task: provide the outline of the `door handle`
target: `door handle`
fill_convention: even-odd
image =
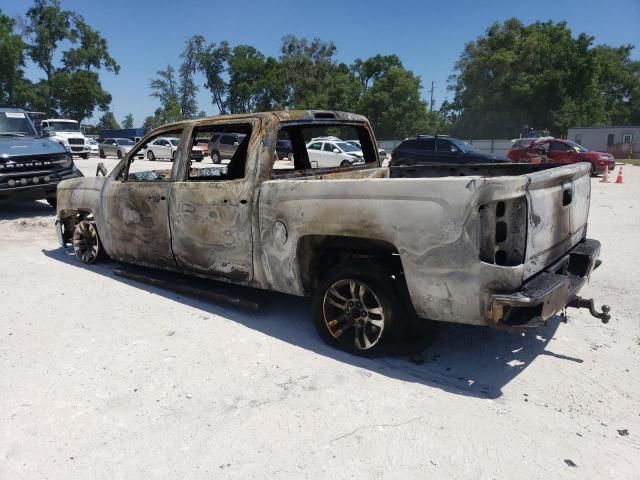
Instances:
[[[150,195],[149,197],[148,195],[148,200],[152,201],[157,203],[161,201],[166,200],[166,198],[163,194],[162,196],[158,195]]]

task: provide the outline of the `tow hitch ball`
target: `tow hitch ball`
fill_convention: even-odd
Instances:
[[[611,317],[609,313],[610,311],[610,305],[602,305],[602,312],[598,312],[595,307],[593,299],[586,299],[579,296],[572,297],[572,299],[566,307],[581,308],[588,308],[591,315],[601,320],[601,322],[605,324],[608,323]]]

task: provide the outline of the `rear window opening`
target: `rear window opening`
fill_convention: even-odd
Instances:
[[[273,166],[272,175],[280,177],[284,175],[305,171],[325,171],[330,172],[338,170],[376,165],[378,161],[377,152],[368,130],[362,126],[338,124],[315,124],[311,125],[297,125],[283,126],[279,131],[276,146],[276,155]]]

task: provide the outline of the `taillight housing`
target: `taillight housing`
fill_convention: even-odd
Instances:
[[[524,263],[527,233],[527,204],[525,196],[516,198],[491,202],[480,206],[478,211],[479,221],[479,245],[480,259],[484,262],[501,266],[516,266]]]

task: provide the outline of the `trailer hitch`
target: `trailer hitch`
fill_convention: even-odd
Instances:
[[[591,315],[595,317],[600,319],[602,323],[607,324],[611,318],[609,313],[611,309],[609,305],[601,305],[602,312],[598,312],[595,307],[593,299],[589,299],[583,298],[579,296],[574,296],[570,302],[568,303],[567,307],[580,308],[588,308]]]

